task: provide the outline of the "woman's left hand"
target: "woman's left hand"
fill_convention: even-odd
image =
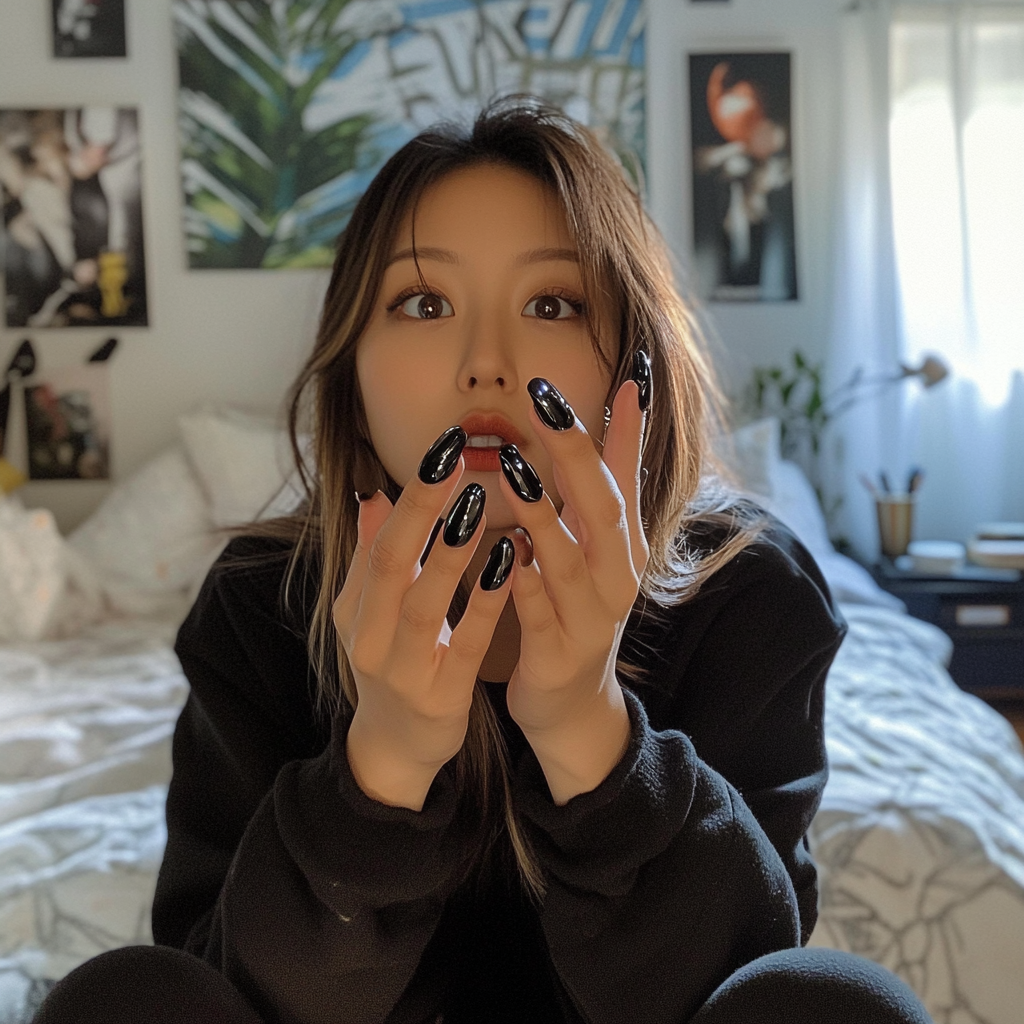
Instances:
[[[619,646],[649,555],[640,514],[640,467],[645,415],[640,409],[638,385],[630,379],[621,386],[614,400],[601,456],[583,424],[568,410],[572,425],[558,431],[544,424],[535,407],[531,412],[536,432],[552,458],[556,485],[563,502],[561,517],[547,494],[528,502],[510,485],[507,469],[499,484],[511,509],[533,538],[535,560],[528,568],[518,564],[513,575],[512,591],[521,630],[520,658],[506,695],[510,713],[527,737],[545,773],[553,799],[558,805],[599,785],[623,755],[629,739],[629,718],[615,671]],[[565,402],[547,381],[537,380],[529,388],[548,406]]]

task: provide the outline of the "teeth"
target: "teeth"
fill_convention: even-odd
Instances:
[[[497,435],[474,435],[469,438],[466,446],[475,447],[500,447],[503,443],[503,439]]]

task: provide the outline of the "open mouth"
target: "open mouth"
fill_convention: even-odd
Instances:
[[[467,470],[481,472],[496,472],[500,470],[500,463],[498,453],[505,440],[499,435],[488,434],[484,435],[471,435],[463,451],[463,456]]]
[[[487,435],[476,435],[470,436],[467,443],[467,447],[480,449],[493,448],[500,448],[505,442],[501,436],[493,434]]]

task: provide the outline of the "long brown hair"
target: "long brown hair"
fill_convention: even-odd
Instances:
[[[315,345],[289,393],[288,425],[308,500],[294,516],[260,525],[255,532],[289,538],[294,544],[288,583],[300,562],[319,577],[318,597],[308,617],[308,645],[323,712],[350,714],[358,701],[353,676],[333,627],[332,606],[342,586],[356,543],[357,506],[352,492],[381,489],[395,502],[402,491],[376,456],[370,439],[356,375],[356,346],[370,318],[399,228],[431,185],[457,169],[488,162],[524,171],[545,184],[560,201],[577,248],[594,352],[612,374],[607,404],[629,374],[635,352],[644,349],[652,363],[653,389],[643,461],[647,474],[640,502],[650,553],[637,606],[678,604],[692,596],[703,582],[748,543],[759,526],[741,506],[731,506],[724,494],[701,486],[709,458],[708,438],[718,426],[720,403],[712,371],[693,317],[675,287],[668,250],[621,167],[593,133],[553,107],[533,97],[518,95],[492,101],[469,127],[445,123],[419,134],[388,160],[362,196],[339,242]],[[500,730],[486,695],[478,684],[465,745],[455,761],[456,783],[462,794],[492,824],[492,836],[507,828],[524,881],[537,894],[543,881],[513,814]],[[687,544],[688,526],[715,520],[727,527],[727,541],[711,553]],[[448,616],[454,626],[465,607],[470,587],[462,584]],[[599,337],[619,338],[617,363],[612,367],[598,342]],[[640,669],[619,660],[621,676],[639,682]],[[299,437],[308,430],[312,448],[303,451]]]

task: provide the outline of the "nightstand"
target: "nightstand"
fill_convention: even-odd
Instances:
[[[911,615],[937,625],[950,636],[954,645],[949,672],[960,687],[987,699],[1024,699],[1024,575],[1018,570],[997,570],[967,565],[951,575],[928,575],[898,568],[891,560],[885,559],[870,569],[879,586],[901,599]]]

